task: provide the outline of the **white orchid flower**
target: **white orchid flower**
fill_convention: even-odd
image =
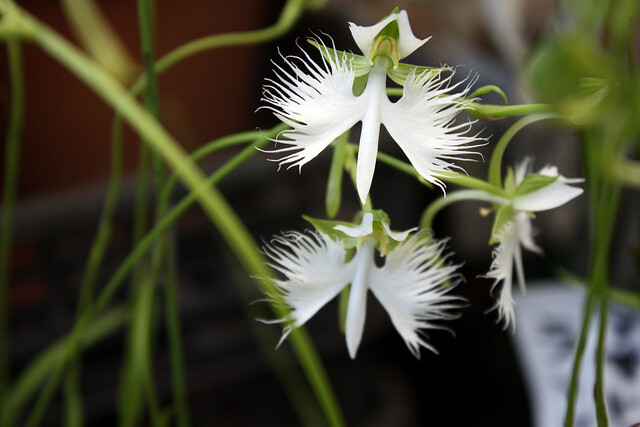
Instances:
[[[287,280],[275,280],[275,284],[282,292],[284,300],[291,308],[291,324],[285,327],[282,340],[295,328],[304,324],[321,308],[340,293],[347,285],[351,284],[347,311],[345,336],[350,357],[355,358],[362,337],[366,313],[366,302],[368,290],[372,292],[388,313],[394,326],[414,356],[419,357],[421,346],[436,352],[425,340],[423,329],[440,327],[433,321],[454,317],[448,310],[458,307],[455,303],[456,297],[447,294],[460,280],[456,272],[457,266],[448,265],[443,254],[445,241],[432,241],[424,233],[396,234],[401,240],[386,254],[384,266],[378,267],[374,260],[376,247],[366,223],[371,218],[366,214],[363,220],[364,226],[352,227],[343,231],[366,239],[351,259],[347,261],[347,251],[342,241],[333,239],[320,231],[306,233],[290,232],[274,238],[264,250],[270,261],[270,265],[285,276]]]
[[[418,39],[412,34],[406,11],[392,14],[375,25],[366,28],[350,23],[351,34],[366,58],[329,48],[320,42],[314,42],[322,54],[322,64],[317,64],[303,50],[303,57],[282,57],[287,67],[276,66],[276,80],[269,80],[263,91],[263,98],[277,118],[293,128],[281,133],[274,142],[287,145],[273,151],[287,154],[279,160],[280,164],[300,168],[316,156],[338,137],[358,123],[362,121],[356,175],[356,186],[359,197],[364,205],[371,186],[376,162],[380,129],[382,124],[424,179],[444,189],[444,184],[439,178],[447,172],[460,168],[452,163],[465,155],[472,154],[473,142],[485,139],[465,135],[471,127],[471,122],[455,123],[456,115],[467,106],[469,86],[457,93],[453,92],[461,83],[450,85],[452,74],[443,78],[439,70],[404,65],[397,62],[424,44],[428,39]],[[391,102],[386,95],[387,74],[404,86],[403,95],[397,102]],[[355,78],[369,74],[363,94],[354,95]]]
[[[515,322],[515,305],[512,295],[513,272],[514,266],[521,290],[525,292],[525,279],[523,270],[521,246],[530,251],[542,253],[541,249],[534,243],[533,236],[534,232],[531,223],[532,212],[543,211],[559,207],[583,193],[583,189],[569,184],[581,183],[584,179],[570,179],[558,174],[557,168],[552,166],[546,166],[536,174],[526,174],[530,168],[530,159],[526,158],[521,164],[516,167],[513,177],[515,191],[512,199],[497,198],[492,195],[490,201],[502,204],[502,208],[498,211],[492,241],[500,242],[493,253],[493,260],[487,277],[494,279],[494,287],[502,282],[502,287],[498,299],[494,308],[498,310],[498,320],[504,320],[506,328]]]

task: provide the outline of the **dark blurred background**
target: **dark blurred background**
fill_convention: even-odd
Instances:
[[[450,246],[467,280],[456,291],[471,302],[450,325],[456,336],[441,330],[428,334],[439,355],[424,351],[420,361],[411,355],[375,299],[370,297],[364,337],[356,361],[350,360],[337,325],[337,304],[331,303],[308,323],[350,425],[530,425],[528,399],[508,333],[495,323],[490,280],[480,277],[489,270],[492,255],[488,242],[492,219],[479,216],[480,204],[470,203],[448,208],[436,220],[435,237],[451,236]],[[24,46],[27,93],[27,104],[10,286],[11,358],[14,377],[42,349],[68,332],[72,325],[80,281],[104,197],[109,171],[109,133],[113,112],[87,88],[36,47]],[[278,61],[278,46],[283,54],[298,54],[296,42],[310,52],[303,40],[313,32],[330,34],[338,48],[357,50],[348,30],[347,21],[370,26],[397,6],[408,11],[416,37],[434,37],[406,61],[423,65],[458,65],[456,79],[479,74],[476,85],[493,84],[500,86],[514,103],[532,101],[518,73],[529,49],[554,22],[552,0],[330,1],[324,10],[305,16],[286,38],[261,46],[215,50],[191,58],[158,77],[163,125],[190,151],[222,135],[277,124],[268,110],[255,111],[260,105],[262,80],[271,75],[271,59]],[[190,407],[194,425],[294,425],[300,423],[256,344],[255,333],[269,334],[275,347],[280,327],[254,322],[266,309],[266,303],[247,304],[260,297],[256,286],[238,267],[221,238],[201,211],[195,207],[178,221],[175,230],[178,253],[180,307],[184,332]],[[309,228],[301,216],[324,217],[324,194],[330,156],[328,151],[301,170],[277,171],[268,154],[258,153],[219,186],[257,239],[266,239],[282,230]],[[157,0],[157,57],[186,42],[208,34],[255,29],[275,22],[283,2],[259,0],[226,2]],[[540,214],[534,225],[545,232],[536,241],[545,251],[545,257],[525,253],[527,279],[553,276],[559,266],[582,274],[586,252],[579,201],[548,214]],[[125,337],[119,332],[85,353],[82,381],[88,425],[113,425]],[[415,227],[426,205],[441,194],[380,163],[375,174],[372,196],[375,206],[389,213],[394,230]],[[552,162],[566,177],[580,176],[575,138],[570,131],[547,124],[530,126],[507,151],[505,166],[519,163],[525,154],[534,156],[536,169]],[[130,250],[135,174],[139,141],[131,131],[125,137],[126,182],[119,206],[113,241],[99,283],[104,283]],[[111,0],[98,3],[135,58],[140,57],[136,4],[132,1]],[[20,4],[68,38],[73,38],[57,1],[24,0]],[[164,330],[157,331],[155,370],[162,400],[170,401],[169,371]],[[5,51],[0,54],[1,134],[5,134],[9,91]],[[514,120],[476,123],[476,129],[494,142]],[[354,190],[345,184],[340,219],[349,220],[359,207]],[[470,176],[486,176],[487,164],[480,159],[464,166]],[[382,151],[404,158],[398,147],[383,132]],[[231,155],[225,152],[201,163],[210,172]],[[48,425],[60,421],[60,400],[49,411]],[[485,102],[502,103],[500,97],[490,94]]]

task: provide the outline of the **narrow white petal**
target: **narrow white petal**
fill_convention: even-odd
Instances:
[[[415,227],[402,232],[395,232],[391,230],[388,224],[384,221],[382,221],[382,225],[384,230],[385,230],[386,234],[394,240],[399,242],[403,241],[407,238],[409,234],[419,229],[417,228],[419,227]]]
[[[552,209],[560,206],[579,196],[583,193],[583,189],[578,187],[567,185],[567,181],[562,179],[564,177],[559,177],[556,181],[538,190],[528,194],[514,198],[513,205],[515,209],[525,211],[542,211]]]
[[[362,223],[358,226],[353,227],[341,225],[334,226],[334,229],[342,232],[351,237],[362,237],[367,236],[373,232],[373,226],[372,228],[373,220],[373,214],[370,212],[368,212],[363,215]]]
[[[356,181],[357,191],[361,201],[364,204],[368,195],[372,182],[376,161],[380,128],[380,111],[382,106],[390,103],[386,95],[386,62],[380,61],[369,74],[366,90],[361,96],[367,99],[366,111],[362,120],[362,127],[359,144],[356,175]]]
[[[263,101],[270,105],[264,107],[272,110],[277,118],[293,128],[283,131],[274,141],[288,146],[272,151],[278,153],[290,153],[279,160],[281,165],[285,165],[301,167],[316,156],[334,140],[354,125],[365,114],[366,98],[353,96],[352,87],[355,76],[355,68],[346,56],[334,55],[328,62],[323,57],[321,65],[316,63],[303,50],[303,57],[282,57],[287,67],[277,66],[275,73],[278,79],[272,80],[263,88]],[[321,43],[319,48],[325,48]]]
[[[406,10],[402,10],[398,15],[399,37],[397,45],[398,54],[399,60],[411,54],[429,40],[431,37],[420,39],[414,36],[409,21]]]
[[[383,20],[376,24],[371,26],[359,26],[353,23],[349,23],[351,33],[356,43],[364,55],[368,55],[378,33],[392,21],[397,20],[399,31],[399,36],[397,44],[398,57],[401,59],[407,56],[424,44],[431,37],[424,39],[419,39],[413,35],[406,10],[403,10],[398,13],[390,15]]]
[[[431,75],[426,73],[417,75],[411,72],[405,83],[403,96],[395,103],[382,104],[381,115],[382,122],[390,134],[422,177],[428,181],[444,189],[444,184],[437,178],[445,172],[450,172],[454,169],[461,170],[451,161],[464,160],[462,156],[476,153],[470,150],[483,144],[484,139],[465,135],[471,128],[471,123],[456,124],[455,119],[458,113],[463,110],[466,104],[462,99],[469,92],[469,86],[458,93],[450,93],[460,84],[449,86],[451,76],[442,79],[440,74]]]
[[[514,215],[514,220],[516,228],[517,237],[521,245],[530,251],[540,254],[543,252],[541,248],[535,244],[533,239],[534,231],[531,223],[531,219],[529,215],[525,212],[519,212]]]
[[[393,324],[413,354],[418,358],[421,346],[436,352],[434,348],[425,341],[423,329],[432,328],[442,328],[433,321],[455,317],[448,310],[456,308],[458,298],[446,294],[460,281],[456,272],[457,266],[448,265],[443,254],[445,241],[435,242],[427,238],[424,234],[419,233],[402,242],[392,251],[387,254],[383,268],[376,268],[371,275],[369,287],[388,313]],[[444,285],[448,280],[453,283]]]
[[[375,247],[365,243],[360,249],[350,263],[355,266],[355,270],[354,277],[351,283],[346,319],[345,332],[346,342],[350,357],[354,359],[361,341],[366,313],[366,300],[368,288],[369,277],[374,266],[374,253]]]
[[[337,295],[352,279],[354,273],[352,264],[345,264],[345,258],[346,252],[341,244],[335,242],[325,235],[319,232],[309,233],[290,232],[273,238],[271,244],[265,245],[264,251],[274,269],[286,276],[286,280],[274,280],[275,285],[279,288],[283,295],[283,299],[292,310],[291,316],[294,321],[292,327],[297,327],[303,324],[310,318],[323,306]]]

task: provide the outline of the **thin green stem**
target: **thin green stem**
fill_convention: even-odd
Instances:
[[[22,55],[19,40],[7,40],[7,49],[11,89],[11,99],[10,114],[6,139],[4,183],[2,207],[2,221],[0,231],[0,402],[4,401],[7,395],[10,381],[9,322],[8,288],[9,284],[9,271],[12,249],[13,227],[20,161],[20,150],[24,116],[25,92],[23,76]],[[0,412],[0,422],[5,418],[6,414]]]
[[[169,243],[166,253],[167,276],[164,294],[165,300],[165,311],[170,357],[170,362],[173,385],[172,389],[175,408],[177,415],[177,425],[180,427],[185,427],[189,425],[189,414],[187,400],[187,392],[185,366],[184,362],[182,330],[179,313],[175,245]]]
[[[535,114],[552,113],[551,105],[542,104],[501,105],[485,104],[475,102],[468,102],[464,110],[469,114],[477,118],[485,120],[494,120],[509,117]],[[387,88],[387,96],[400,97],[403,95],[403,89],[394,87],[392,88]]]
[[[585,348],[589,329],[591,322],[591,314],[594,298],[592,293],[588,293],[585,302],[583,310],[583,316],[580,335],[576,347],[572,368],[571,376],[567,396],[567,408],[564,425],[566,427],[573,427],[574,423],[576,395],[578,389],[579,375],[583,356]]]
[[[527,115],[551,113],[552,110],[550,105],[544,104],[533,104],[511,105],[498,105],[482,104],[474,102],[471,102],[467,104],[466,112],[477,118],[487,120],[494,120],[502,118]]]
[[[635,309],[640,310],[640,295],[633,293],[621,290],[610,288],[606,299]]]
[[[264,138],[272,138],[289,127],[284,124],[280,124],[272,129],[265,131],[253,131],[243,132],[220,138],[204,145],[193,152],[190,156],[193,161],[196,162],[209,155],[217,151],[227,148],[247,143],[249,141],[263,141],[258,144],[262,145],[267,142]],[[172,193],[173,193],[178,178],[174,170],[168,178],[159,199],[159,204],[160,210],[164,211],[168,205]],[[254,152],[258,148],[257,145],[253,145]],[[247,159],[242,157],[243,161]]]
[[[307,6],[308,0],[288,0],[281,12],[277,21],[271,26],[258,30],[243,32],[236,32],[206,36],[189,42],[171,51],[160,58],[154,65],[156,73],[160,74],[175,65],[190,57],[206,51],[225,47],[249,45],[255,45],[268,42],[283,36],[292,28],[302,15]],[[144,74],[132,85],[131,92],[139,95],[147,84]]]
[[[89,253],[81,284],[79,299],[76,312],[76,319],[80,316],[92,302],[94,289],[98,274],[102,265],[111,236],[114,216],[121,190],[123,170],[123,163],[122,140],[116,137],[111,139],[111,169],[107,193],[98,224],[96,236]],[[81,350],[76,348],[74,360],[70,362],[64,386],[65,412],[65,425],[72,426],[80,426],[84,424],[83,415],[82,396],[80,392],[81,364]],[[114,122],[113,126],[122,126],[122,122]],[[112,135],[122,135],[118,132],[112,132]]]
[[[509,197],[507,193],[499,187],[487,182],[467,175],[459,174],[452,172],[444,172],[439,178],[442,180],[453,184],[457,184],[463,187],[481,190],[494,195],[506,198]],[[412,165],[389,155],[378,152],[377,159],[386,164],[417,179],[422,183],[432,189],[433,185],[424,179],[415,169]],[[352,145],[353,149],[357,149],[356,145]]]
[[[596,357],[596,377],[594,390],[596,407],[596,416],[599,427],[608,427],[608,419],[604,391],[604,374],[606,346],[606,335],[608,319],[609,302],[604,297],[600,302],[600,325],[599,329],[597,350]]]
[[[160,110],[157,79],[155,68],[154,69],[155,58],[153,38],[153,23],[154,17],[152,11],[153,9],[150,0],[137,0],[142,53],[145,79],[147,83],[145,86],[144,103],[147,109],[156,119],[160,119]],[[160,192],[163,185],[164,177],[164,166],[158,153],[152,150],[151,156],[156,192]]]
[[[122,140],[114,137],[111,141],[111,166],[109,182],[107,192],[98,225],[95,239],[90,250],[82,281],[78,309],[78,314],[84,311],[92,299],[95,285],[110,239],[113,225],[113,219],[121,192],[123,171],[123,147]],[[116,126],[122,126],[122,122],[113,124]],[[116,130],[112,135],[119,134]]]
[[[424,179],[415,169],[412,165],[396,158],[386,154],[378,151],[377,155],[377,159],[381,162],[398,170],[416,178],[419,182],[430,188],[433,188],[433,185]],[[357,151],[357,146],[353,144],[350,144],[353,150]]]
[[[524,117],[513,124],[502,136],[497,143],[492,154],[489,166],[489,183],[499,188],[502,188],[502,159],[505,151],[510,141],[520,130],[528,125],[541,120],[549,119],[555,117],[553,114],[537,114]]]
[[[432,202],[423,213],[420,222],[420,227],[432,229],[435,216],[439,211],[451,204],[461,201],[468,201],[472,200],[479,201],[483,201],[493,203],[504,203],[504,199],[479,190],[460,190],[458,191],[451,192],[445,197],[441,197]]]
[[[126,366],[122,374],[120,416],[119,425],[130,426],[139,425],[142,414],[143,400],[146,394],[149,404],[151,417],[155,426],[159,416],[159,409],[154,390],[152,374],[151,345],[152,317],[155,295],[155,274],[146,274],[134,290],[133,297],[132,320],[129,331]]]
[[[272,277],[272,273],[266,264],[264,259],[255,249],[257,245],[244,225],[216,188],[206,186],[206,180],[202,173],[189,159],[187,155],[179,145],[127,92],[116,80],[60,36],[16,6],[20,13],[12,16],[16,25],[31,35],[32,39],[44,50],[89,86],[92,90],[120,113],[139,135],[161,154],[168,165],[174,169],[182,181],[195,195],[203,209],[229,245],[231,250],[251,275],[264,278]],[[308,336],[303,329],[298,328],[290,334],[289,339],[320,402],[331,425],[343,425],[344,421],[319,358]],[[271,280],[263,280],[262,284],[267,292],[276,290]],[[287,316],[287,310],[276,305],[272,308],[282,316]],[[86,316],[90,319],[96,312],[91,309]],[[78,327],[85,328],[83,322],[77,322]],[[95,308],[102,300],[98,299]]]

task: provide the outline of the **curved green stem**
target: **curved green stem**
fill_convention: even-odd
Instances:
[[[490,162],[488,179],[489,183],[497,187],[502,188],[502,183],[501,179],[502,173],[501,169],[503,156],[508,144],[511,140],[520,130],[528,125],[541,120],[557,117],[552,114],[537,114],[525,117],[514,123],[502,136],[497,143],[493,151]]]
[[[488,120],[494,120],[509,117],[534,114],[551,113],[551,106],[546,104],[532,104],[510,105],[500,105],[484,104],[476,102],[468,102],[465,109],[467,113],[479,119]],[[387,88],[387,96],[400,97],[403,95],[403,88]]]
[[[269,42],[286,34],[295,24],[302,15],[307,5],[308,0],[288,0],[281,12],[277,21],[271,26],[259,30],[211,35],[191,41],[171,51],[162,57],[153,66],[158,75],[182,61],[190,57],[209,50],[225,47],[235,46],[252,45]],[[147,84],[144,74],[132,85],[131,92],[139,95]]]
[[[480,190],[461,190],[449,193],[446,197],[441,197],[430,204],[424,212],[419,223],[421,228],[433,228],[432,226],[435,215],[442,209],[451,204],[461,201],[470,201],[468,200],[483,201],[493,203],[504,203],[504,199],[498,196],[492,195]]]
[[[416,178],[419,182],[430,188],[433,188],[433,185],[424,179],[415,169],[411,164],[405,162],[394,157],[378,151],[377,155],[377,159],[381,162],[398,170]],[[358,146],[351,143],[350,145],[354,151],[357,151]]]
[[[485,181],[466,175],[453,172],[445,172],[438,178],[444,181],[464,187],[480,190],[505,198],[509,197],[507,193],[502,189]],[[386,164],[398,170],[414,177],[420,182],[432,189],[433,185],[424,179],[416,170],[412,165],[408,163],[386,154],[378,152],[377,159]],[[358,147],[352,144],[351,146],[355,149]]]
[[[190,156],[193,161],[196,162],[209,155],[217,151],[227,148],[243,144],[253,140],[263,142],[257,142],[252,146],[254,150],[266,143],[268,138],[273,138],[282,131],[288,128],[286,124],[281,124],[269,130],[265,131],[251,131],[239,133],[220,138],[212,142],[206,144],[194,151]],[[170,197],[174,190],[177,183],[178,178],[174,170],[168,178],[159,199],[159,210],[164,211],[168,205]]]
[[[182,148],[111,76],[57,34],[20,9],[16,24],[26,33],[30,34],[32,40],[90,87],[94,92],[119,112],[126,121],[155,149],[162,155],[167,164],[175,170],[180,179],[192,192],[202,207],[247,271],[255,277],[268,278],[272,273],[261,256],[256,250],[256,243],[230,206],[215,188],[206,186],[206,180],[202,173],[190,160]],[[300,327],[290,334],[289,341],[294,349],[330,423],[334,425],[344,425],[343,419],[323,368],[308,335]],[[93,310],[89,310],[77,324],[74,334],[81,332],[100,306],[105,301],[99,297]],[[275,312],[283,317],[287,315],[286,309],[274,305]],[[268,279],[261,283],[266,287],[265,291],[274,290],[274,286]]]
[[[9,333],[8,323],[9,319],[8,289],[9,281],[9,271],[12,247],[13,227],[20,160],[20,146],[24,117],[25,92],[24,85],[21,48],[18,40],[7,40],[7,49],[11,87],[11,103],[5,150],[5,162],[4,183],[2,207],[2,221],[0,231],[0,402],[4,401],[7,395],[10,380]],[[0,414],[0,422],[7,416],[3,410]]]

